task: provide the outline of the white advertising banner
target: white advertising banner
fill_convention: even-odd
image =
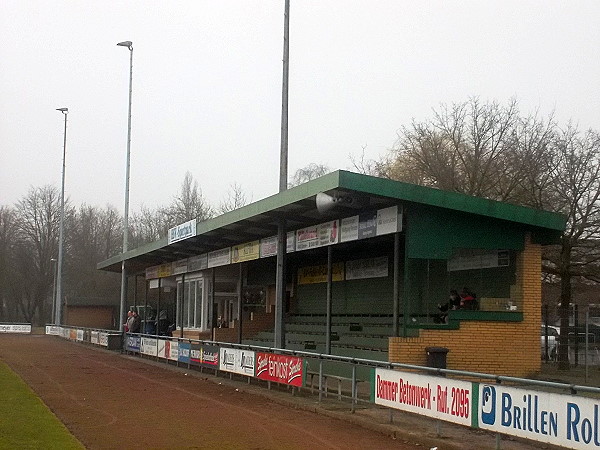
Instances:
[[[168,230],[168,245],[180,241],[196,235],[196,219],[192,219],[192,220],[176,226]]]
[[[345,280],[361,279],[384,277],[388,276],[388,257],[379,257],[377,258],[371,258],[348,261],[346,263]]]
[[[335,220],[317,225],[300,229],[296,231],[296,250],[298,251],[330,245],[338,243],[339,239],[339,220]]]
[[[173,275],[176,275],[188,272],[188,258],[181,260],[173,262]]]
[[[552,393],[493,385],[479,384],[479,428],[574,449],[583,449],[600,448],[600,399],[588,398],[572,395]]]
[[[230,247],[218,250],[208,253],[208,268],[216,267],[224,265],[227,265],[231,263],[231,251]]]
[[[287,239],[286,243],[287,249],[286,248],[287,253],[295,252],[296,248],[296,233],[293,231],[289,232],[287,232]]]
[[[160,358],[165,358],[165,340],[161,339],[158,339],[157,342],[157,356]]]
[[[60,335],[60,327],[56,326],[46,326],[46,334],[51,335]]]
[[[108,347],[108,333],[104,332],[100,332],[98,337],[99,345],[106,347]]]
[[[343,242],[358,240],[359,220],[359,216],[358,215],[342,219],[341,218],[340,229],[341,229],[340,236],[340,241]]]
[[[388,208],[377,210],[377,236],[398,232],[402,230],[402,224],[401,217],[398,212],[398,206],[393,206]]]
[[[187,268],[188,272],[192,272],[206,269],[208,266],[208,254],[203,254],[188,258]]]
[[[220,347],[219,370],[235,373],[248,376],[254,376],[255,368],[255,352],[251,351],[236,349],[226,348]]]
[[[462,249],[451,257],[447,262],[447,271],[453,271],[492,268],[509,266],[510,262],[509,252],[505,250],[465,249]]]
[[[463,381],[397,371],[377,368],[375,372],[375,403],[381,405],[467,426],[471,426],[472,387],[472,383]]]
[[[178,361],[179,356],[178,347],[178,341],[167,341],[166,344],[168,348],[165,350],[169,360]]]
[[[260,240],[260,257],[263,258],[269,257],[277,255],[277,250],[278,246],[277,241],[277,236],[272,236]],[[295,252],[296,232],[292,231],[287,233],[286,240],[286,249],[287,253]]]
[[[31,333],[31,325],[29,324],[0,324],[0,333]]]
[[[98,345],[99,343],[99,332],[97,331],[91,331],[90,336],[90,343]]]
[[[142,337],[141,339],[140,348],[140,353],[143,354],[151,356],[157,356],[157,339],[155,338]]]
[[[77,341],[83,341],[84,339],[84,330],[80,329],[78,329],[77,332],[77,338],[76,336]]]
[[[263,258],[274,256],[277,254],[277,236],[274,236],[266,238],[260,240],[260,257]]]

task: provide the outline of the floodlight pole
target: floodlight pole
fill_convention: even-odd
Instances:
[[[56,110],[64,114],[64,138],[63,147],[62,170],[62,183],[61,188],[60,211],[59,241],[57,269],[56,294],[55,322],[57,325],[61,325],[62,320],[62,279],[63,257],[64,223],[64,205],[65,183],[65,168],[67,133],[67,122],[68,108],[57,108]]]
[[[52,305],[52,309],[51,320],[53,324],[56,324],[56,318],[55,320],[56,310],[56,294],[57,272],[57,259],[51,257],[51,261],[53,270],[53,286]]]
[[[290,0],[285,0],[284,25],[283,70],[282,93],[281,141],[280,152],[280,165],[279,192],[287,191],[288,163],[288,92],[289,70],[289,20]],[[278,244],[277,251],[276,285],[275,319],[274,338],[274,347],[279,348],[285,348],[284,326],[283,319],[283,310],[286,299],[286,283],[285,268],[287,245],[287,236],[285,219],[280,218],[277,225],[278,229],[277,240]]]
[[[119,320],[119,331],[123,331],[124,326],[125,308],[127,293],[127,278],[125,260],[124,254],[128,251],[128,226],[129,204],[129,191],[130,169],[130,155],[131,133],[131,120],[132,98],[132,81],[133,59],[133,46],[131,41],[124,41],[117,44],[117,46],[127,47],[130,52],[130,66],[129,89],[128,114],[128,128],[127,143],[126,166],[125,193],[124,219],[123,224],[123,244],[122,251],[123,257],[121,268],[122,272],[121,283],[120,311]]]

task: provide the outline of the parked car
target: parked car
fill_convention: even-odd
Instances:
[[[541,355],[543,360],[556,360],[559,341],[560,331],[559,327],[541,325]],[[548,354],[546,359],[546,328],[547,330],[547,343]]]

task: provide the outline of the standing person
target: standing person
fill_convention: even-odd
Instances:
[[[129,332],[134,333],[140,333],[141,325],[141,319],[138,314],[136,309],[135,311],[135,308],[132,312],[132,319],[129,325]]]
[[[129,326],[132,319],[132,312],[130,309],[127,314],[127,318],[125,323],[124,326],[125,332],[129,332]]]
[[[157,324],[158,335],[162,336],[167,335],[168,331],[169,323],[166,310],[161,310],[158,317]]]

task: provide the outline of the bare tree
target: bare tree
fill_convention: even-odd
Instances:
[[[18,321],[18,315],[17,304],[12,299],[11,290],[11,286],[14,282],[14,274],[15,270],[14,266],[15,246],[18,228],[17,218],[15,210],[7,206],[0,206],[0,322]]]
[[[596,248],[600,238],[600,134],[591,130],[582,134],[577,129],[570,125],[556,137],[554,154],[556,163],[551,175],[552,192],[545,206],[565,213],[568,219],[567,228],[562,237],[560,246],[547,248],[545,271],[560,276],[561,284],[560,306],[561,332],[559,350],[559,368],[569,369],[568,350],[569,308],[572,295],[572,280],[578,276],[595,282],[600,282],[600,255]]]
[[[152,209],[143,205],[142,204],[140,212],[134,213],[131,221],[132,247],[137,247],[146,243],[153,242],[166,235],[171,225],[168,221],[168,217],[167,208],[162,208]]]
[[[175,196],[171,204],[164,211],[167,216],[167,222],[170,227],[194,219],[201,221],[211,218],[214,214],[213,209],[202,195],[202,192],[197,183],[193,178],[190,172],[187,172],[184,178],[179,195]]]
[[[389,166],[389,162],[387,157],[380,161],[373,159],[367,159],[365,156],[367,146],[363,145],[361,153],[358,157],[350,153],[349,158],[355,171],[362,174],[379,177],[388,178],[386,170]]]
[[[561,369],[568,368],[567,348],[568,324],[568,309],[571,299],[572,279],[583,279],[600,283],[600,254],[597,250],[600,227],[599,201],[600,191],[600,139],[597,131],[589,131],[582,133],[570,125],[564,130],[559,129],[552,115],[543,120],[536,114],[525,117],[519,115],[516,101],[512,100],[507,106],[491,103],[482,104],[477,98],[448,107],[444,106],[434,113],[434,119],[423,122],[413,122],[410,126],[402,128],[395,146],[381,163],[385,168],[380,172],[385,176],[395,179],[532,207],[560,212],[567,216],[568,224],[560,245],[547,247],[544,251],[543,270],[552,280],[559,276],[561,287],[561,335],[562,345],[559,355]]]
[[[219,213],[223,214],[230,211],[240,208],[248,203],[246,195],[243,191],[241,186],[236,183],[231,185],[227,193],[226,197],[220,204],[218,209]]]
[[[59,201],[60,197],[56,188],[51,186],[45,186],[37,188],[31,188],[28,194],[17,203],[16,208],[18,220],[18,231],[16,245],[18,250],[15,263],[19,274],[19,290],[14,294],[25,320],[30,321],[37,319],[38,325],[43,325],[48,318],[45,306],[50,297],[53,278],[53,265],[51,261],[57,254],[60,213]],[[67,200],[65,206],[65,216],[68,220],[72,215],[72,211]]]
[[[104,209],[84,204],[75,212],[69,232],[69,256],[66,261],[70,277],[66,280],[68,284],[68,291],[72,296],[106,298],[118,291],[119,279],[111,274],[97,270],[96,265],[100,261],[119,252],[121,248],[121,222],[117,211],[112,207],[108,206]]]
[[[447,190],[506,201],[511,197],[520,177],[515,171],[510,162],[520,158],[516,155],[526,147],[519,147],[516,142],[519,132],[520,119],[516,100],[511,100],[506,107],[495,102],[483,103],[476,97],[462,103],[454,104],[450,106],[442,105],[439,110],[435,110],[433,119],[422,122],[413,121],[410,126],[401,128],[386,171],[389,177],[415,183],[428,185]],[[528,128],[522,126],[522,131]]]
[[[320,177],[332,171],[327,165],[311,163],[304,167],[297,170],[294,174],[291,181],[288,183],[288,187],[294,187],[307,182],[311,180]]]

